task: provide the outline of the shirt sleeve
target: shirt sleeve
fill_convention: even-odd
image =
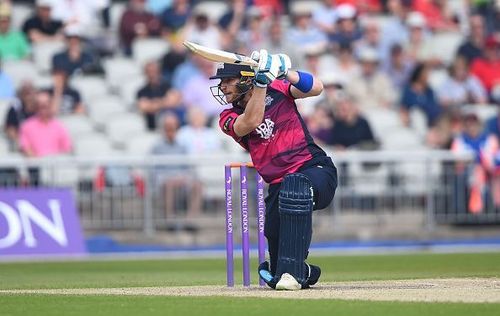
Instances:
[[[219,125],[222,131],[226,134],[232,137],[237,141],[241,138],[239,137],[238,137],[234,131],[234,124],[236,120],[239,115],[230,109],[226,109],[228,110],[225,110],[220,114]]]
[[[291,84],[289,81],[283,80],[275,80],[271,83],[270,87],[284,94],[288,97],[294,99],[290,92]]]

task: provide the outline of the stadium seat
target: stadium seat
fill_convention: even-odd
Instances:
[[[142,65],[146,62],[153,60],[157,60],[164,56],[168,52],[169,48],[168,42],[162,39],[154,38],[146,38],[142,39],[136,39],[132,44],[133,59],[140,65]]]
[[[419,149],[423,148],[423,141],[421,137],[413,130],[409,128],[401,127],[400,128],[388,129],[385,132],[384,137],[380,138],[382,144],[382,148],[388,150],[410,150]]]
[[[412,108],[410,111],[410,124],[412,128],[422,139],[426,136],[428,128],[427,125],[427,120],[425,115],[423,111],[417,108]]]
[[[4,61],[2,67],[3,70],[10,76],[13,81],[15,86],[18,87],[25,80],[29,80],[34,82],[39,78],[37,70],[35,66],[31,61],[25,60],[20,60],[18,61]]]
[[[371,109],[364,109],[363,113],[365,117],[368,121],[376,137],[379,139],[386,137],[388,129],[390,130],[403,127],[401,120],[397,111],[383,108],[375,108]]]
[[[105,80],[99,76],[76,76],[71,80],[71,84],[75,89],[79,91],[84,101],[84,102],[88,102],[97,97],[105,96],[109,94],[108,88]]]
[[[0,157],[4,157],[6,155],[10,152],[8,140],[2,136],[0,134]]]
[[[472,105],[467,105],[463,107],[463,111],[469,111],[475,113],[483,123],[487,121],[489,119],[498,115],[499,111],[498,112],[498,108],[499,107],[494,104],[484,104],[478,105],[470,104]]]
[[[126,143],[125,142],[126,147],[126,151],[129,155],[136,156],[141,156],[148,155],[151,151],[154,145],[161,140],[161,135],[157,133],[145,132],[147,133],[139,133],[135,134],[130,137],[128,137]]]
[[[12,6],[11,25],[13,29],[22,29],[22,27],[25,21],[34,13],[33,6],[28,5],[24,4],[15,4]]]
[[[140,115],[131,113],[124,113],[119,115],[115,115],[109,118],[105,126],[107,135],[114,146],[124,148],[129,140],[133,135],[141,134],[145,132],[145,124],[143,119]]]
[[[226,1],[203,1],[196,5],[196,6],[194,10],[206,13],[209,18],[212,22],[217,22],[222,16],[226,11],[228,7],[227,3],[224,2]]]
[[[456,52],[463,40],[463,35],[459,32],[446,32],[444,33],[437,33],[432,36],[429,40],[430,57],[440,59],[445,65],[449,65],[455,57]]]
[[[311,12],[313,11],[321,5],[321,1],[311,0],[295,0],[290,3],[290,12],[294,13],[295,12]]]
[[[6,116],[10,107],[10,103],[11,101],[7,99],[0,99],[0,131],[3,131],[5,122]],[[1,136],[1,132],[0,134]]]
[[[118,30],[120,24],[121,18],[127,7],[126,3],[117,2],[113,2],[110,8],[110,26],[112,30]]]
[[[94,132],[94,128],[90,120],[86,116],[82,115],[69,115],[60,117],[59,118],[67,129],[73,140],[86,134],[90,134]]]
[[[431,88],[435,90],[439,89],[444,82],[449,76],[447,71],[443,69],[434,69],[429,72],[429,84]]]
[[[65,49],[65,45],[63,41],[52,41],[50,42],[45,42],[41,43],[33,44],[32,49],[32,53],[34,62],[38,70],[43,73],[50,73],[52,66],[52,59],[55,54],[61,52]]]
[[[114,150],[111,144],[108,140],[105,135],[97,133],[85,135],[74,140],[74,153],[76,156],[87,157],[104,156],[112,154]]]
[[[116,57],[104,61],[103,66],[105,70],[105,74],[106,80],[108,84],[113,90],[117,90],[124,82],[124,78],[134,78],[143,77],[142,69],[133,59],[129,58],[120,57]]]
[[[144,86],[146,82],[144,76],[132,78],[126,82],[123,82],[119,87],[119,93],[123,101],[125,107],[132,109],[136,109],[136,102],[137,92]]]
[[[116,97],[110,96],[100,98],[86,104],[88,108],[91,120],[100,128],[103,129],[105,124],[112,115],[120,114],[126,112],[126,109],[122,100]]]

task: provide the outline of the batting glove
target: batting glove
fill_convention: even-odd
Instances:
[[[267,82],[267,84],[271,83],[274,79],[284,79],[288,71],[291,67],[291,63],[290,59],[287,55],[283,54],[278,54],[274,55],[268,54],[267,50],[261,49],[263,50],[252,52],[251,57],[253,59],[259,63],[258,67],[253,67],[256,74],[256,81],[262,83]],[[267,79],[267,80],[263,78],[264,75]]]

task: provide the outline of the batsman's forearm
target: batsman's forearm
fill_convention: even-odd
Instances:
[[[302,97],[315,96],[320,94],[323,90],[323,85],[321,81],[313,75],[311,74],[307,74],[311,76],[312,76],[312,85],[309,91],[304,91],[300,88],[299,87],[302,83],[299,81],[304,80],[299,74],[298,71],[293,70],[289,70],[287,74],[286,79],[287,80],[296,88],[299,95],[296,95],[296,97]]]

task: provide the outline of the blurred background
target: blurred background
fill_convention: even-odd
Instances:
[[[291,58],[293,68],[311,72],[322,80],[326,89],[320,96],[296,102],[313,137],[333,158],[339,170],[339,186],[333,204],[314,217],[315,243],[329,243],[350,240],[365,242],[483,239],[497,236],[500,222],[500,127],[498,107],[500,103],[500,0],[331,0],[317,1],[243,0],[221,1],[157,0],[54,0],[16,1],[0,0],[0,186],[4,188],[69,188],[73,194],[90,252],[184,249],[206,249],[223,245],[225,204],[223,164],[250,160],[248,155],[233,140],[219,132],[218,115],[223,109],[209,92],[219,82],[207,79],[215,72],[215,64],[187,53],[181,42],[187,40],[215,48],[246,54],[263,47],[273,53],[287,53]],[[233,206],[238,214],[238,171],[233,169]],[[250,208],[255,230],[255,185],[251,185]]]

